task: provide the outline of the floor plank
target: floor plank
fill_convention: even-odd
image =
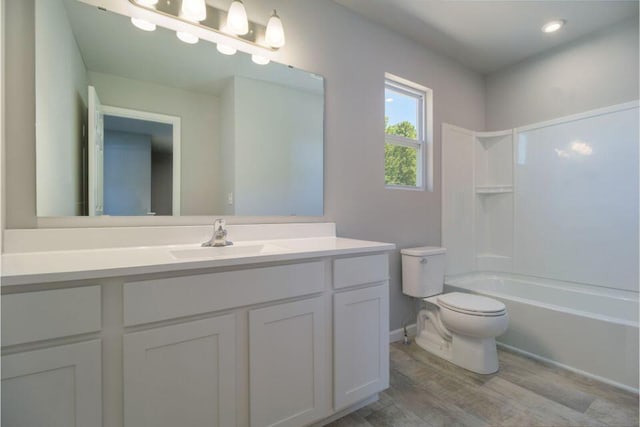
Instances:
[[[500,372],[490,375],[479,375],[456,366],[423,350],[414,344],[408,345],[393,343],[390,348],[390,388],[381,393],[378,401],[330,424],[331,427],[401,427],[405,426],[444,427],[454,426],[477,427],[495,426],[514,427],[537,426],[552,427],[575,426],[608,426],[615,427],[638,426],[638,395],[599,382],[545,363],[540,362],[506,350],[499,350]]]

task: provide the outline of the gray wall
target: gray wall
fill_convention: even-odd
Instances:
[[[533,57],[507,68],[490,74],[486,79],[486,130],[506,129],[639,99],[639,64],[638,18],[634,17],[604,31],[590,35],[571,44],[559,47],[549,52]]]
[[[245,4],[252,19],[264,20],[275,7],[285,23],[288,44],[276,54],[275,60],[321,74],[325,77],[325,164],[324,168],[325,220],[336,222],[339,235],[343,236],[396,243],[400,247],[440,244],[440,131],[442,121],[473,129],[484,129],[484,77],[444,57],[368,21],[330,1],[304,0],[295,1],[275,0],[269,2],[246,0]],[[7,115],[7,167],[7,228],[29,228],[37,226],[35,214],[35,154],[33,74],[33,0],[7,0],[7,88],[7,99],[13,104]],[[389,72],[434,89],[434,192],[384,189],[384,72]],[[391,329],[399,328],[404,319],[413,321],[412,302],[401,294],[400,256],[398,250],[391,255]],[[213,218],[202,218],[203,224]],[[290,221],[304,220],[298,217]]]

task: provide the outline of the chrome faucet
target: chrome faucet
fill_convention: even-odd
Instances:
[[[221,219],[217,219],[214,223],[214,232],[212,237],[209,241],[202,244],[203,247],[219,247],[228,246],[233,244],[232,242],[225,240],[228,233],[225,227],[225,220]]]

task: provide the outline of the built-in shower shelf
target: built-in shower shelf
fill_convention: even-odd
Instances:
[[[476,186],[476,194],[494,194],[513,193],[513,185],[488,185],[486,186]]]

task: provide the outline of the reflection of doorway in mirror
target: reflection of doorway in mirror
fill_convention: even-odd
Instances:
[[[89,113],[90,121],[89,127],[88,180],[90,215],[133,216],[166,215],[180,215],[180,118],[137,110],[101,105],[93,87],[89,87],[89,92],[94,101],[90,103]]]

